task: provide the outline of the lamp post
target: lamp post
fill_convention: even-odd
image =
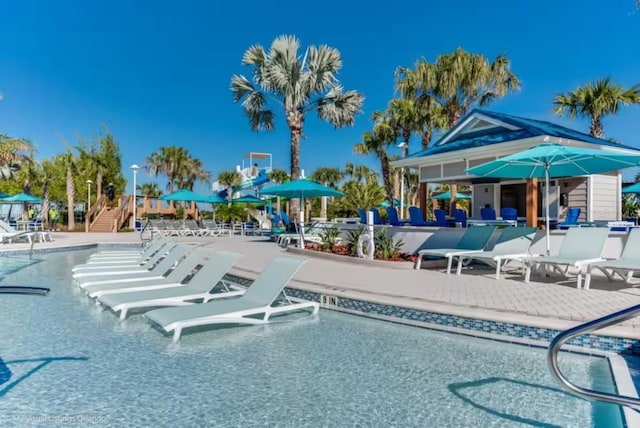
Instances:
[[[89,233],[89,229],[90,219],[88,215],[91,205],[91,188],[92,180],[88,179],[87,181],[86,179],[87,189],[87,205],[85,217],[85,232]]]
[[[88,179],[90,180],[86,180],[87,188],[87,211],[90,209],[91,205],[91,185],[93,184],[92,180]]]
[[[405,169],[406,168],[402,167],[400,177],[401,175],[401,180],[400,203],[400,218],[405,218],[404,211],[404,207],[405,185],[404,187],[405,181]],[[403,150],[401,157],[403,158],[408,155],[408,148],[409,146],[407,142],[402,142],[397,145],[397,147]]]
[[[130,168],[133,170],[133,228],[135,232],[136,222],[136,217],[137,201],[136,199],[137,185],[136,181],[137,177],[137,173],[140,168],[137,164],[132,164]]]

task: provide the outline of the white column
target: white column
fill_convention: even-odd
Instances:
[[[136,196],[137,188],[137,181],[136,183],[137,176],[137,172],[140,167],[136,164],[134,164],[130,166],[133,171],[133,220],[132,229],[135,231],[136,218],[137,214],[136,212],[137,208],[137,194]]]

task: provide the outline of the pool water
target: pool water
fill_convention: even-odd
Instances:
[[[557,386],[547,369],[544,350],[444,333],[322,310],[318,316],[293,323],[280,323],[263,326],[214,328],[185,334],[177,344],[150,325],[142,315],[135,315],[122,323],[110,311],[102,311],[70,285],[70,267],[87,259],[88,250],[35,256],[37,260],[0,258],[0,272],[8,272],[1,285],[16,284],[51,287],[49,296],[0,295],[0,426],[40,426],[48,424],[71,426],[171,426],[383,427],[394,426],[437,427],[532,426],[559,427],[622,426],[618,406],[590,403],[567,394]],[[562,369],[574,382],[592,388],[613,392],[613,383],[606,359],[567,354],[561,356]]]

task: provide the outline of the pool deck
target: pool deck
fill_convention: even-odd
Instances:
[[[494,269],[466,270],[461,276],[444,274],[443,269],[414,270],[410,262],[394,262],[391,267],[330,260],[309,256],[307,261],[293,278],[292,287],[323,294],[452,315],[553,329],[564,329],[630,306],[640,304],[640,287],[636,288],[621,281],[609,282],[602,276],[594,277],[590,290],[575,289],[575,280],[563,282],[561,277],[555,275],[550,278],[534,276],[529,284],[523,282],[519,273],[506,274],[504,279],[494,280]],[[244,255],[229,273],[252,279],[276,256],[288,253],[266,237],[236,237],[173,238],[177,240],[204,245],[208,247],[238,252]],[[35,244],[35,249],[74,247],[102,243],[140,243],[140,235],[133,233],[73,233],[55,232],[53,242]],[[601,334],[637,339],[640,335],[640,318],[634,318],[619,325],[602,330]],[[4,251],[29,249],[29,244],[15,243],[0,246],[0,255]],[[640,285],[640,278],[633,281]]]

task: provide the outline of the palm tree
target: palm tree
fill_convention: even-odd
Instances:
[[[137,186],[137,190],[138,190],[140,195],[151,198],[158,198],[162,195],[162,191],[158,187],[157,183],[145,183]]]
[[[5,134],[0,134],[0,179],[10,179],[21,167],[24,163],[33,160],[34,149],[33,145],[29,140],[11,137]]]
[[[289,172],[288,174],[284,169],[273,168],[269,174],[269,179],[277,185],[281,184],[290,180]],[[281,200],[280,196],[276,196],[276,211],[279,215],[281,211]]]
[[[377,131],[369,132],[365,132],[362,137],[362,142],[355,144],[354,149],[355,152],[364,155],[373,154],[379,159],[381,166],[382,177],[384,189],[388,201],[393,207],[393,185],[391,182],[390,175],[389,158],[387,154],[386,148],[393,139],[387,134],[384,131],[389,129],[382,128],[378,128]]]
[[[67,228],[69,232],[75,230],[75,219],[74,215],[75,201],[75,187],[73,178],[76,171],[76,161],[74,156],[70,149],[66,153],[59,155],[60,161],[64,167],[66,175],[67,208],[68,221]]]
[[[269,173],[269,177],[270,181],[272,181],[277,185],[281,184],[289,180],[290,178],[289,173],[282,169],[277,168],[273,168]]]
[[[364,165],[356,164],[349,162],[345,163],[345,168],[343,172],[344,176],[348,177],[351,181],[355,181],[360,183],[365,182],[376,182],[378,179],[378,174],[370,168]],[[355,148],[353,150],[357,152]]]
[[[461,48],[457,48],[453,53],[439,55],[433,64],[421,59],[415,64],[415,70],[402,67],[395,72],[398,79],[396,86],[404,97],[423,100],[422,112],[434,114],[433,105],[429,108],[429,104],[437,104],[441,109],[440,113],[445,115],[448,129],[455,126],[459,121],[474,105],[485,106],[520,87],[520,83],[517,77],[510,69],[510,61],[505,54],[500,54],[491,63],[484,55],[467,52]],[[452,191],[451,208],[455,209],[455,185],[452,185]]]
[[[385,192],[379,184],[374,182],[362,183],[354,181],[349,181],[343,186],[342,190],[345,194],[345,198],[343,198],[343,202],[350,212],[355,213],[358,208],[363,208],[367,211],[372,208],[378,206],[385,198]]]
[[[602,120],[607,115],[616,114],[621,105],[640,104],[640,84],[627,88],[611,82],[610,78],[604,78],[580,87],[571,92],[557,95],[553,102],[555,106],[553,112],[561,116],[567,115],[571,120],[577,117],[586,117],[590,119],[590,135],[600,138],[604,138],[604,132]]]
[[[311,175],[311,179],[318,182],[330,187],[335,188],[338,182],[343,179],[343,172],[339,168],[331,167],[320,167],[315,170]],[[320,217],[327,218],[327,197],[322,197],[321,202],[321,208]]]
[[[227,187],[227,197],[230,205],[231,205],[231,201],[233,197],[233,187],[237,186],[241,184],[241,179],[240,175],[237,171],[233,170],[223,171],[218,175],[218,180],[219,184]]]
[[[211,177],[211,172],[205,171],[202,163],[199,159],[189,158],[185,162],[185,166],[183,174],[176,178],[176,185],[181,188],[192,190],[196,182],[210,183]]]
[[[270,131],[275,129],[275,112],[268,105],[269,97],[284,109],[284,116],[290,131],[290,145],[291,179],[298,179],[300,175],[300,140],[303,134],[303,126],[306,114],[316,110],[320,118],[337,128],[353,125],[356,114],[360,112],[364,99],[363,95],[355,91],[344,91],[336,75],[343,66],[339,50],[325,45],[308,47],[303,57],[299,54],[300,42],[295,36],[281,35],[274,40],[268,52],[260,45],[251,46],[243,55],[242,64],[253,67],[251,79],[241,75],[234,75],[231,80],[231,86],[234,102],[242,102],[242,106],[249,119],[250,126],[253,131]],[[296,215],[300,206],[295,202],[292,215]]]
[[[188,151],[184,147],[171,146],[167,147],[161,147],[147,158],[145,162],[145,168],[150,176],[156,177],[160,173],[164,173],[167,177],[168,181],[167,186],[168,193],[173,193],[175,187],[176,181],[180,180],[188,173],[189,161],[191,157]]]

